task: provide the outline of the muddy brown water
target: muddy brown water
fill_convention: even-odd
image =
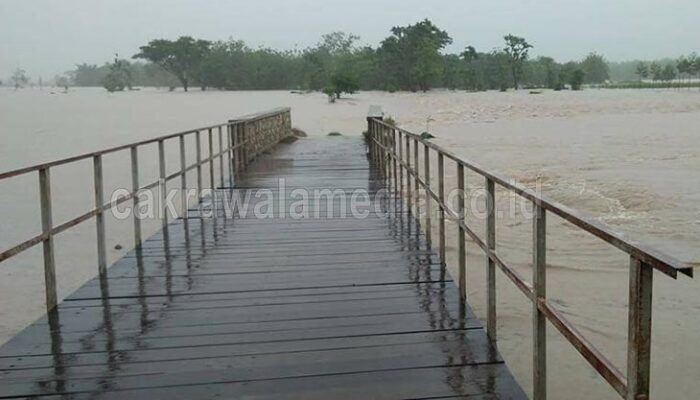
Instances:
[[[424,94],[363,92],[330,105],[321,94],[298,95],[285,92],[169,92],[150,89],[111,95],[100,89],[71,89],[67,94],[35,89],[17,91],[1,88],[0,93],[0,170],[6,170],[227,120],[243,114],[281,106],[292,106],[293,124],[314,137],[334,131],[357,136],[365,129],[365,115],[370,104],[379,104],[404,127],[418,132],[428,129],[438,137],[434,141],[460,155],[534,188],[538,183],[543,193],[566,205],[581,210],[620,231],[690,263],[700,263],[700,134],[700,93],[694,91],[590,90],[581,92],[507,93],[469,93],[440,91]],[[576,327],[624,371],[626,352],[627,257],[610,246],[553,217],[548,220],[549,243],[548,294]],[[700,397],[696,380],[700,370],[700,352],[693,343],[700,326],[700,285],[687,277],[675,281],[657,273],[655,281],[652,362],[652,393],[655,398],[694,399]],[[38,247],[0,265],[0,343],[7,339],[43,313],[43,274]],[[498,275],[499,347],[520,382],[528,389],[531,379],[531,305],[502,274]],[[618,397],[557,332],[549,326],[549,381],[551,398],[581,399]],[[0,249],[7,248],[39,232],[37,177],[33,175],[0,182]],[[95,275],[94,224],[86,223],[57,237],[57,273],[61,298]],[[52,171],[55,224],[73,218],[92,206],[92,173],[90,160]],[[511,201],[505,192],[498,191],[498,208],[505,211],[496,228],[499,253],[523,275],[529,277],[531,226],[519,212],[509,213]],[[468,243],[468,295],[477,315],[484,317],[485,287],[484,260],[475,245]],[[111,262],[131,247],[131,222],[108,219],[108,249]],[[127,153],[105,157],[106,192],[130,185]],[[156,146],[142,153],[142,182],[150,182],[157,174]],[[178,165],[177,141],[167,147],[169,169]],[[468,188],[483,187],[483,179],[467,172]],[[447,163],[448,186],[453,186],[457,169]],[[159,221],[146,222],[144,231],[156,232]],[[479,233],[484,225],[477,217],[469,221]],[[454,226],[448,225],[452,248],[456,247]]]

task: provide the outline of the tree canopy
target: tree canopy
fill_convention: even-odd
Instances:
[[[504,47],[484,51],[471,45],[451,53],[445,50],[452,42],[450,35],[426,18],[413,24],[391,27],[386,38],[375,47],[359,45],[359,36],[343,32],[332,32],[322,36],[316,44],[302,49],[280,50],[264,47],[251,47],[242,41],[234,39],[212,42],[186,36],[175,40],[156,39],[141,47],[133,62],[128,65],[131,85],[175,88],[180,85],[186,90],[191,86],[210,87],[222,90],[268,90],[279,89],[325,91],[333,94],[334,98],[360,90],[425,91],[436,87],[474,91],[485,90],[506,90],[510,88],[544,88],[561,89],[572,86],[572,79],[583,77],[583,84],[598,84],[610,81],[635,81],[635,86],[648,76],[657,81],[667,81],[670,76],[690,81],[700,74],[700,62],[693,54],[678,60],[659,60],[654,63],[644,63],[647,72],[640,77],[639,61],[611,63],[598,53],[591,53],[579,61],[560,62],[547,56],[530,57],[531,43],[524,38],[511,34],[504,36]],[[115,66],[112,62],[101,65],[79,64],[69,75],[74,86],[101,86]]]
[[[210,50],[211,42],[205,40],[197,39],[187,36],[183,36],[174,41],[162,39],[151,40],[148,45],[140,46],[140,52],[133,56],[136,59],[144,59],[156,64],[176,76],[182,85],[184,90],[187,91],[189,86],[190,81],[200,73],[200,69],[204,61]]]

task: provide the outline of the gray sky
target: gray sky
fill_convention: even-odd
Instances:
[[[699,0],[519,0],[445,0],[441,1],[409,0],[392,1],[278,0],[253,1],[219,0],[0,0],[0,78],[7,77],[17,67],[23,67],[33,79],[40,75],[49,79],[81,62],[102,64],[116,53],[131,57],[139,46],[154,38],[174,38],[185,34],[212,40],[233,38],[245,40],[248,44],[287,49],[315,44],[323,33],[340,30],[358,34],[365,44],[375,45],[386,36],[391,27],[415,22],[426,17],[450,33],[455,42],[449,50],[458,50],[469,44],[482,51],[500,46],[504,35],[510,33],[526,37],[535,47],[532,55],[548,55],[560,60],[578,59],[594,49],[612,60],[671,57],[698,50],[700,4]]]

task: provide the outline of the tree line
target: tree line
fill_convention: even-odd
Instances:
[[[359,36],[338,31],[324,35],[316,45],[300,50],[278,50],[264,47],[254,48],[239,40],[211,41],[185,36],[174,40],[156,39],[140,47],[139,52],[128,59],[116,56],[114,60],[101,66],[81,64],[62,78],[77,86],[102,86],[111,91],[126,90],[135,86],[181,87],[186,91],[193,87],[227,90],[266,90],[279,89],[324,91],[332,99],[357,90],[425,91],[435,87],[475,91],[527,88],[580,89],[583,84],[603,84],[611,79],[611,65],[615,72],[622,69],[621,65],[609,64],[601,54],[591,53],[579,61],[559,62],[550,57],[529,57],[534,45],[525,38],[510,34],[504,36],[502,47],[486,51],[469,46],[456,53],[444,52],[454,39],[446,32],[427,19],[416,23],[392,28],[388,36],[375,47],[359,45]],[[672,64],[673,78],[697,76],[697,57],[688,55],[683,63]],[[648,76],[655,80],[667,80],[671,75],[670,63],[664,65],[653,63],[648,65]],[[635,74],[639,65],[625,65],[625,73],[628,80],[647,79]]]

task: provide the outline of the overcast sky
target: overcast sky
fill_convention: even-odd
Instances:
[[[174,38],[187,35],[213,40],[233,38],[245,40],[248,44],[288,49],[316,44],[321,34],[341,30],[359,35],[364,44],[377,45],[392,26],[409,24],[427,17],[452,36],[455,42],[449,50],[459,50],[470,43],[483,52],[501,45],[503,35],[510,33],[526,37],[535,47],[532,55],[548,55],[560,60],[579,59],[594,50],[613,60],[672,57],[700,49],[700,0],[479,0],[446,0],[442,1],[408,0],[393,1],[373,0],[338,1],[332,0],[258,0],[254,1],[220,0],[0,0],[0,77],[7,77],[17,66],[25,69],[33,79],[41,75],[46,79],[72,68],[74,64],[84,62],[102,64],[116,53],[129,57],[137,51],[139,46],[154,38]]]

